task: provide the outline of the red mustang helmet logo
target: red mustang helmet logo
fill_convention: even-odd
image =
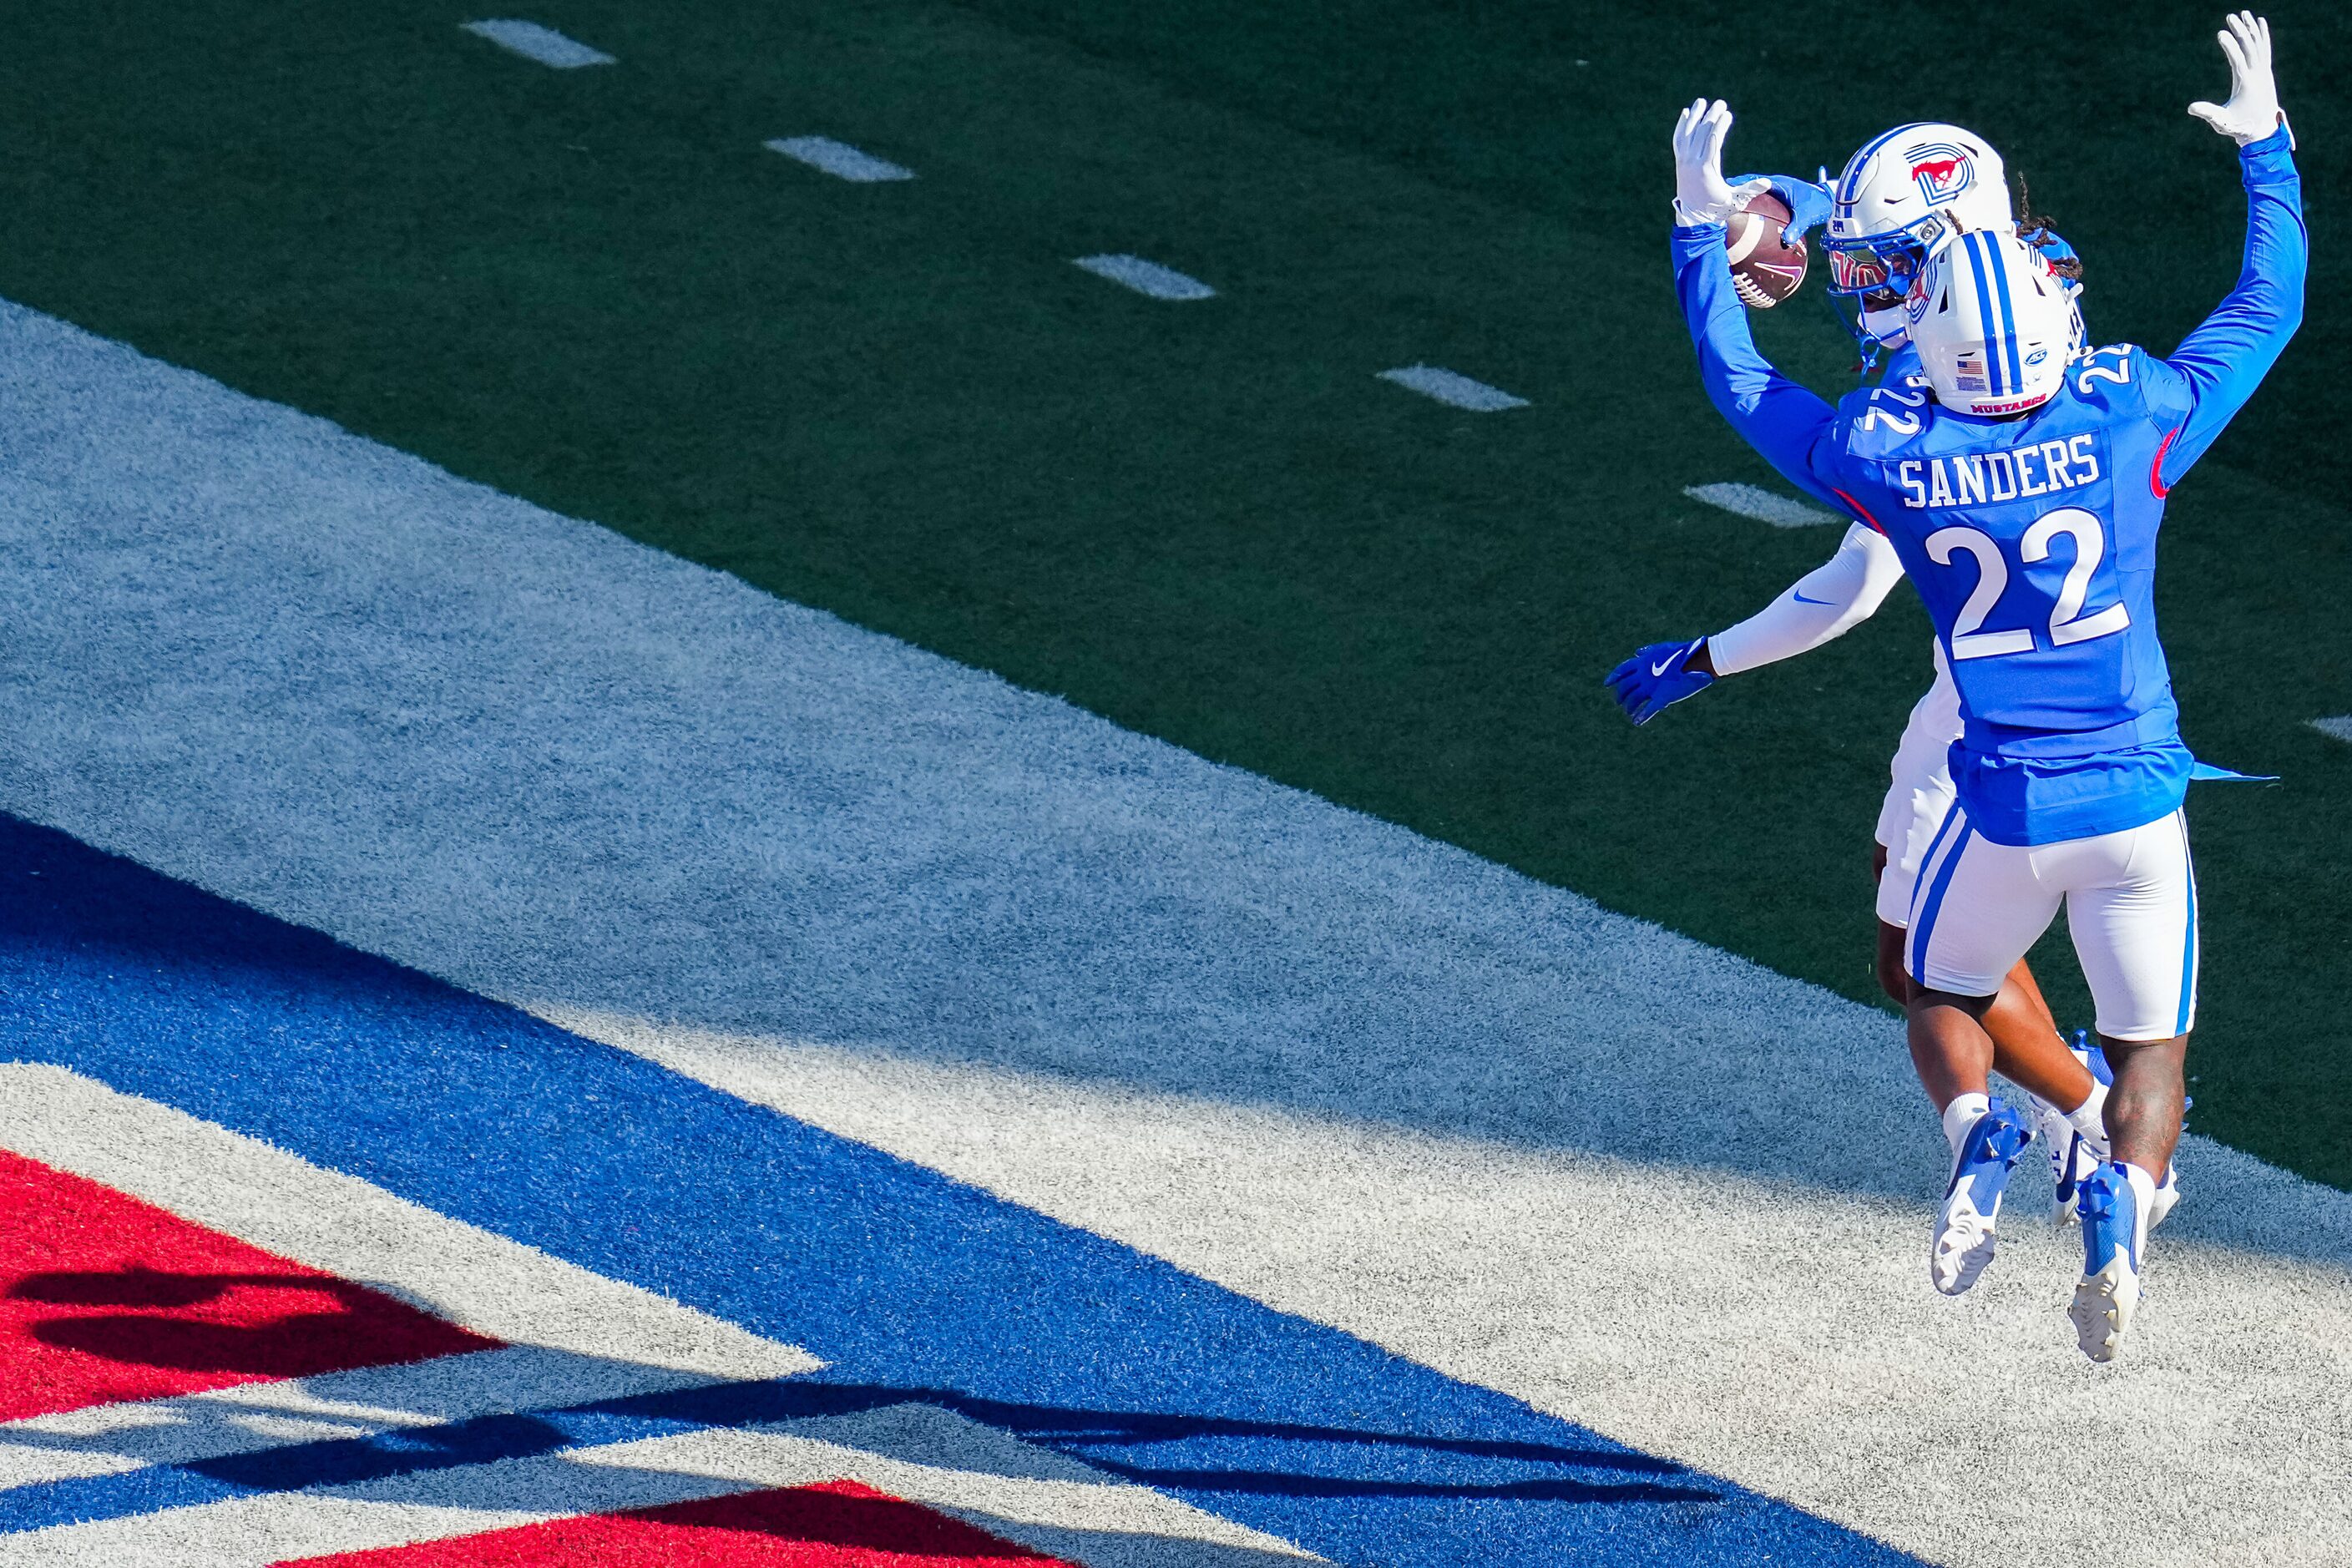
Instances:
[[[1910,173],[1920,193],[1933,205],[1952,199],[1971,185],[1973,166],[1964,151],[1949,145],[1933,144],[1910,150],[1909,158]]]

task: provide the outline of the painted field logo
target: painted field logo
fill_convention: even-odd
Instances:
[[[1973,178],[1972,162],[1962,149],[1948,144],[1929,143],[1909,149],[1906,154],[1914,179],[1925,199],[1932,205],[1945,205],[1970,187]]]
[[[499,1342],[434,1317],[383,1293],[268,1253],[0,1147],[0,1447],[16,1423],[105,1405],[227,1390],[263,1380],[306,1378],[498,1349]]]
[[[812,1353],[480,1229],[241,1134],[49,1065],[0,1062],[0,1568],[56,1563],[363,1568],[593,1568],[626,1563],[846,1568],[1075,1568],[1145,1536],[1190,1562],[1285,1564],[1304,1555],[1290,1544],[1007,1430],[943,1404],[941,1391],[831,1378]]]

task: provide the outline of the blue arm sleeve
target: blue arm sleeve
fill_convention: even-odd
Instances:
[[[1724,249],[1722,226],[1677,226],[1672,237],[1677,294],[1696,351],[1701,381],[1712,404],[1751,447],[1790,483],[1846,515],[1851,510],[1811,470],[1812,453],[1835,416],[1830,405],[1811,391],[1780,374],[1755,347],[1744,307],[1735,292]]]
[[[2242,275],[2225,300],[2165,362],[2186,384],[2191,402],[2188,418],[2169,437],[2158,467],[2158,479],[2168,490],[2200,458],[2245,404],[2301,322],[2308,248],[2297,174],[2285,130],[2241,150],[2242,177],[2250,204]]]

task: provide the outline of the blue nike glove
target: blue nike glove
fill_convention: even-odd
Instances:
[[[1646,646],[1610,672],[1606,679],[1617,702],[1636,726],[1643,724],[1671,705],[1689,698],[1715,682],[1714,675],[1686,667],[1686,663],[1706,644],[1703,637],[1685,643],[1663,642]]]
[[[1736,189],[1759,181],[1790,209],[1793,216],[1786,229],[1791,237],[1801,237],[1826,224],[1832,211],[1832,195],[1826,181],[1813,182],[1790,174],[1748,174],[1730,182]]]
[[[2082,267],[2082,257],[2048,224],[2040,224],[2032,228],[2020,228],[2017,238],[2042,253],[2042,258],[2054,267],[2063,261],[2071,261]]]
[[[2083,269],[2079,255],[2071,245],[2044,223],[2031,228],[2021,227],[2019,237],[2050,266],[2070,301],[2075,304],[2075,327],[2078,332],[2083,331],[2079,311],[2079,299],[2084,288],[2081,274]]]
[[[2079,257],[2074,248],[2053,230],[2043,226],[2021,233],[2020,237],[2047,261],[2054,266],[2065,262],[2079,262]]]

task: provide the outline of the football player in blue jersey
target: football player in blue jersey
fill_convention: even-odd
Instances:
[[[1865,365],[1892,349],[1886,374],[1898,383],[1918,369],[1908,347],[1902,293],[1927,253],[1963,231],[1984,229],[2025,237],[2079,290],[2080,261],[2045,223],[2021,224],[2011,207],[2002,160],[1988,143],[1957,125],[1921,121],[1876,136],[1850,158],[1834,185],[1786,175],[1745,175],[1729,188],[1731,202],[1768,190],[1791,207],[1791,229],[1826,227],[1833,296],[1853,302],[1852,329],[1866,346]],[[1758,614],[1719,634],[1683,643],[1650,645],[1612,671],[1608,679],[1636,724],[1727,676],[1821,647],[1874,612],[1902,575],[1901,560],[1882,535],[1854,522],[1833,556]],[[1873,873],[1877,881],[1877,979],[1893,1001],[1906,1005],[1912,986],[1902,967],[1903,941],[1916,869],[1953,797],[1947,752],[1962,732],[1958,698],[1937,645],[1933,685],[1913,710],[1890,767],[1891,780],[1875,828]],[[2060,1222],[2074,1218],[2076,1185],[2107,1156],[2102,1119],[2105,1088],[2089,1048],[2065,1044],[2028,965],[2021,959],[1983,1022],[1995,1041],[1997,1070],[2029,1090],[2051,1154]],[[1937,1285],[1952,1294],[1968,1289],[1987,1255],[1981,1247],[1955,1248]],[[1703,100],[1677,131],[1684,141],[1707,118]],[[2179,1191],[2168,1171],[2156,1217],[2161,1218]],[[1956,1218],[1972,1234],[1996,1216],[1970,1212]],[[1682,158],[1704,184],[1704,166]]]
[[[1852,155],[1836,180],[1808,181],[1788,174],[1748,175],[1731,183],[1735,201],[1768,192],[1790,206],[1791,236],[1808,236],[1818,227],[1830,270],[1829,294],[1854,307],[1845,323],[1862,346],[1865,374],[1889,350],[1900,349],[1908,330],[1900,306],[1916,268],[1956,233],[1969,228],[2015,230],[2079,289],[2080,258],[2043,219],[2021,218],[2011,206],[2004,163],[1996,151],[1970,132],[1947,122],[1911,122],[1875,136]],[[1705,100],[1693,107],[1705,118]]]
[[[1956,797],[1919,867],[1904,957],[1915,990],[1907,1008],[1913,1061],[1959,1152],[1931,1265],[1939,1278],[1990,1256],[1993,1205],[2026,1137],[2013,1112],[1989,1097],[1993,1045],[1981,1022],[2011,969],[2065,905],[2114,1079],[2103,1118],[2113,1152],[2079,1195],[2086,1262],[2071,1308],[2082,1349],[2095,1361],[2112,1360],[2136,1310],[2147,1222],[2179,1134],[2187,1040],[2194,1021],[2199,948],[2194,882],[2180,805],[2198,765],[2183,742],[2151,597],[2156,543],[2168,494],[2246,401],[2300,322],[2307,248],[2291,136],[2276,99],[2268,25],[2241,12],[2219,37],[2233,78],[2230,100],[2190,110],[2237,143],[2250,212],[2242,268],[2231,295],[2168,359],[2126,345],[2080,351],[2067,290],[2013,233],[1958,233],[1916,268],[1904,305],[1918,374],[1851,394],[1835,408],[1777,374],[1755,349],[1724,258],[1720,209],[1684,202],[1674,241],[1677,281],[1710,401],[1777,469],[1887,538],[1928,610],[1959,696],[1963,732],[1949,752]],[[1728,114],[1718,104],[1686,114],[1677,139],[1686,188],[1716,192]],[[1955,1193],[1985,1219],[1979,1237],[1951,1225]]]

